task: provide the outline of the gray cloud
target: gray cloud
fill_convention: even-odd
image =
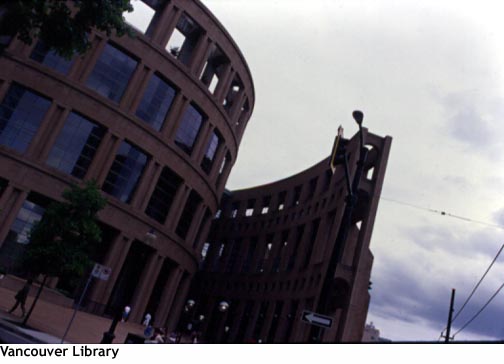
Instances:
[[[438,99],[443,107],[447,122],[448,135],[461,142],[472,152],[482,152],[488,156],[495,158],[499,155],[498,151],[504,144],[502,140],[499,136],[503,130],[501,125],[504,115],[504,100],[497,97],[484,97],[480,94],[474,91],[468,91],[449,94]]]
[[[455,311],[457,312],[495,255],[502,242],[502,233],[491,229],[477,231],[472,234],[459,234],[455,231],[446,227],[424,225],[417,228],[403,230],[404,242],[410,247],[405,254],[381,256],[381,261],[373,271],[372,305],[374,314],[383,318],[400,320],[406,323],[425,321],[427,325],[440,332],[446,325],[451,286],[457,288]],[[462,327],[486,302],[497,289],[502,279],[497,275],[502,271],[504,259],[499,259],[454,324],[452,334]],[[464,339],[464,334],[471,333],[500,339],[504,337],[503,323],[495,319],[504,316],[504,307],[498,304],[498,296],[460,335],[457,339]],[[484,262],[480,272],[468,272],[475,267],[463,264],[477,258]],[[431,262],[426,257],[435,258]]]

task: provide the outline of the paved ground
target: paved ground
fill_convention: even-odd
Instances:
[[[39,299],[37,304],[28,322],[29,329],[21,329],[18,333],[22,335],[29,335],[40,340],[42,342],[55,343],[59,343],[71,319],[73,313],[72,309],[59,306]],[[70,343],[100,343],[104,332],[110,327],[111,320],[106,318],[79,311],[76,316],[65,340]],[[14,297],[16,292],[0,286],[0,325],[7,329],[20,330],[19,328],[11,324],[12,321],[17,322],[21,322],[21,310],[19,307],[13,316],[7,312],[15,302]],[[113,343],[124,343],[127,334],[131,333],[143,336],[144,327],[138,324],[127,322],[118,324],[115,333],[116,337]],[[26,309],[28,310],[34,298],[30,297],[27,300]]]

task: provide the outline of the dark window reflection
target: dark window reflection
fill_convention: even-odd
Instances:
[[[151,217],[161,223],[164,223],[174,199],[176,193],[182,181],[180,177],[168,168],[165,166],[159,178],[156,186],[145,212]]]
[[[202,200],[200,196],[194,191],[191,191],[181,216],[177,227],[176,232],[180,237],[184,239],[188,232],[193,219],[194,215],[199,204]]]
[[[17,84],[13,84],[8,91],[0,107],[0,144],[11,148],[21,153],[26,150],[39,127],[43,119],[51,104],[49,100],[34,93]]]
[[[45,45],[43,42],[39,41],[34,48],[30,56],[30,58],[48,67],[61,73],[66,75],[70,69],[73,63],[72,59],[69,60],[62,57]]]
[[[82,116],[72,112],[68,117],[64,126],[59,135],[57,140],[48,157],[47,164],[56,168],[63,172],[70,174],[78,178],[84,177],[91,163],[105,132],[105,128],[97,125]]]
[[[176,93],[175,89],[173,88],[166,82],[156,75],[154,75],[150,80],[140,104],[136,112],[137,116],[152,126],[155,130],[160,130],[163,124],[165,118],[170,108]]]
[[[204,157],[201,164],[202,169],[208,174],[210,173],[212,167],[216,152],[220,144],[221,140],[220,136],[219,136],[218,132],[214,131],[212,134],[208,144],[207,147]]]
[[[93,89],[100,94],[116,102],[119,102],[137,65],[137,61],[108,43],[104,49],[87,81],[87,86]]]
[[[123,141],[117,153],[116,157],[103,185],[103,191],[119,199],[124,202],[130,202],[131,199],[145,166],[148,160],[148,156],[137,148],[127,142]]]
[[[176,134],[175,139],[175,143],[185,151],[186,153],[191,154],[195,141],[197,137],[203,121],[203,115],[192,105],[190,105],[185,112],[183,116]]]

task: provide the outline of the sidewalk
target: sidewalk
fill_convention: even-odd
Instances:
[[[35,308],[28,322],[28,328],[22,328],[12,323],[21,321],[21,311],[19,307],[13,315],[6,312],[12,307],[15,302],[14,297],[16,292],[0,286],[0,325],[9,330],[15,330],[22,335],[27,335],[40,342],[47,343],[60,343],[66,329],[71,319],[74,310],[70,308],[64,307],[39,299]],[[100,343],[104,332],[108,330],[113,320],[106,318],[79,311],[76,316],[65,340],[67,343],[84,344],[96,344]],[[143,336],[144,328],[142,325],[129,322],[124,323],[120,323],[116,326],[114,344],[124,343],[127,334],[130,333]],[[33,301],[33,297],[28,297],[26,304],[27,312]]]

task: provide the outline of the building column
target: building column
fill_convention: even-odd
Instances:
[[[107,42],[95,34],[92,43],[92,49],[83,56],[77,56],[76,63],[68,75],[68,78],[85,83],[85,81],[94,68],[96,63],[102,52]]]
[[[132,76],[129,81],[127,86],[123,94],[119,103],[120,107],[124,109],[128,109],[131,113],[135,110],[134,108],[137,104],[148,79],[151,72],[145,65],[142,61],[137,66]]]
[[[178,189],[174,198],[172,205],[168,214],[165,222],[165,226],[171,231],[175,231],[177,225],[190,193],[191,189],[190,187],[184,184],[181,184]]]
[[[254,330],[259,314],[261,306],[261,302],[259,301],[254,301],[254,305],[251,313],[249,323],[248,321],[248,326],[245,328],[244,339],[247,340],[252,338]]]
[[[275,343],[282,343],[282,341],[285,335],[285,331],[287,330],[288,324],[288,317],[290,309],[290,304],[287,304],[287,301],[284,301],[284,302],[281,313],[280,314],[278,325],[273,341]]]
[[[93,179],[98,180],[101,168],[107,157],[108,158],[110,153],[115,153],[114,142],[117,138],[114,136],[107,130],[102,139],[98,147],[84,178],[85,180]]]
[[[211,46],[213,45],[206,33],[202,38],[202,44],[201,49],[198,49],[198,53],[196,53],[193,62],[191,69],[192,73],[199,79],[203,71],[203,69],[210,56],[213,47]]]
[[[195,246],[195,242],[193,241],[196,237],[197,232],[198,232],[201,227],[201,225],[204,215],[206,208],[206,207],[203,202],[200,202],[193,216],[189,230],[186,239],[187,242],[190,242],[191,246]]]
[[[170,272],[166,283],[163,288],[163,291],[157,311],[154,316],[155,320],[154,325],[163,327],[166,326],[166,322],[171,312],[172,305],[176,295],[176,289],[179,284],[183,274],[183,270],[178,267],[173,267]]]
[[[98,185],[102,186],[116,157],[117,151],[122,143],[122,139],[119,139],[116,135],[112,135],[108,144],[106,147],[107,151],[104,155],[104,159],[102,159],[100,165],[101,165],[101,169],[97,171],[96,177]]]
[[[90,307],[91,312],[102,314],[108,301],[119,276],[121,270],[132,244],[132,239],[129,238],[120,233],[119,233],[112,243],[104,260],[103,265],[111,268],[111,273],[107,281],[97,280],[93,286],[89,295]]]
[[[147,193],[151,188],[153,184],[153,181],[157,181],[156,176],[159,176],[160,172],[160,165],[151,158],[147,163],[147,164],[141,176],[140,180],[132,198],[131,202],[131,206],[135,208],[140,209],[147,199]]]
[[[207,237],[211,225],[212,217],[211,211],[209,209],[209,217],[205,220],[203,222],[199,229],[199,233],[195,241],[194,239],[193,247],[199,255],[200,251],[201,253],[202,246],[205,241],[205,239],[201,237]]]
[[[43,141],[42,145],[38,149],[38,159],[43,162],[45,162],[48,156],[56,141],[57,137],[64,126],[66,120],[70,112],[70,110],[62,106],[58,105],[52,121],[51,119],[48,124],[44,125],[44,134],[41,140]]]
[[[168,2],[163,9],[157,11],[150,24],[145,34],[150,37],[154,43],[158,44],[164,49],[173,32],[173,31],[177,24],[182,11],[178,8],[174,8],[172,2]]]
[[[276,306],[276,302],[274,301],[270,301],[267,310],[265,314],[265,318],[263,323],[263,327],[261,328],[260,337],[263,343],[266,343],[268,335],[271,325],[273,318],[274,313]]]
[[[239,116],[239,113],[242,109],[245,101],[246,95],[244,90],[243,88],[238,91],[238,95],[236,95],[235,100],[230,110],[229,111],[229,117],[231,121],[233,128],[234,128],[239,124],[238,120]]]
[[[232,68],[230,63],[228,63],[219,82],[216,87],[214,94],[215,98],[217,99],[217,103],[221,106],[226,96],[235,74],[235,72]]]
[[[175,295],[176,299],[172,305],[172,309],[170,311],[170,316],[166,322],[166,327],[169,332],[174,330],[180,318],[181,312],[185,303],[190,286],[191,280],[191,275],[184,271]]]
[[[43,148],[47,141],[43,138],[46,133],[50,133],[52,128],[52,122],[54,121],[55,113],[57,116],[57,104],[54,102],[52,102],[42,121],[41,120],[40,126],[36,132],[29,145],[27,149],[25,154],[28,158],[33,159],[40,159],[40,153],[39,149]]]
[[[179,126],[182,116],[189,104],[188,98],[184,96],[181,92],[178,92],[175,97],[175,98],[166,118],[160,131],[162,136],[162,138],[165,142],[174,140],[174,136]]]
[[[141,275],[140,280],[132,299],[132,305],[131,303],[132,311],[131,320],[134,322],[141,322],[145,310],[149,301],[157,277],[161,269],[163,261],[162,257],[157,254],[157,252],[153,252],[149,258],[148,262]]]
[[[208,144],[208,140],[210,136],[214,129],[214,127],[210,124],[208,120],[203,121],[193,147],[191,155],[191,159],[197,162],[197,165],[200,166],[202,158],[204,153],[206,153],[206,148]]]
[[[241,321],[244,319],[246,302],[242,300],[238,303],[238,307],[235,312],[236,312],[236,314],[231,324],[229,335],[228,334],[229,339],[228,343],[235,343],[235,339],[238,333]]]
[[[211,169],[209,175],[209,181],[214,184],[217,182],[217,177],[219,174],[220,169],[222,162],[225,157],[227,150],[223,139],[221,143],[218,148],[218,149],[215,154]]]
[[[6,189],[2,195],[2,200],[4,201],[2,205],[5,206],[5,213],[3,208],[1,212],[3,216],[2,220],[2,224],[0,227],[0,247],[2,246],[7,235],[19,211],[22,206],[28,195],[28,191],[24,191],[13,187],[9,184]]]

